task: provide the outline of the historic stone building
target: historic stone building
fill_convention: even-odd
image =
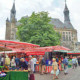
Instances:
[[[59,32],[61,35],[61,45],[69,48],[73,50],[77,49],[76,48],[77,38],[77,30],[75,29],[74,28],[70,21],[69,12],[66,2],[65,0],[65,2],[64,16],[64,23],[58,19],[54,18],[51,19],[51,22],[54,26],[55,31]],[[16,16],[15,3],[14,1],[13,6],[11,10],[11,12],[10,21],[7,17],[6,24],[6,40],[16,40],[16,33],[17,29],[16,25],[17,23]]]
[[[16,16],[16,12],[15,5],[15,1],[14,1],[11,11],[10,17],[10,21],[7,17],[6,24],[6,34],[5,39],[8,40],[16,40],[16,30],[17,32],[16,23],[17,23]]]
[[[59,32],[61,35],[61,45],[69,48],[73,50],[75,50],[76,45],[75,45],[77,41],[77,30],[75,29],[74,28],[70,21],[69,12],[66,2],[65,3],[64,16],[64,23],[62,22],[58,19],[56,19],[52,18],[51,22],[54,26],[55,31]]]

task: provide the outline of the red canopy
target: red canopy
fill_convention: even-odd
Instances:
[[[23,42],[10,41],[6,40],[0,40],[0,44],[1,46],[5,46],[6,44],[7,47],[21,47],[23,45],[25,48],[25,46],[30,47],[41,47],[38,45],[29,43]],[[21,45],[21,46],[20,46],[20,45]]]
[[[58,51],[63,50],[67,50],[65,51],[71,50],[67,48],[62,46],[56,45],[58,46],[53,46],[41,47],[38,45],[33,44],[29,43],[20,42],[10,41],[4,40],[0,40],[0,46],[6,48],[4,47],[11,49],[12,51],[16,51],[18,53],[26,53],[28,55],[33,55],[31,54],[36,55],[44,55],[46,51],[47,52]]]
[[[63,50],[69,51],[70,49],[63,46],[56,45],[58,46],[52,46],[54,51],[58,51]]]

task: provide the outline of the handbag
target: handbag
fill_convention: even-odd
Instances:
[[[54,74],[54,70],[51,70],[51,74]]]
[[[57,69],[56,74],[57,77],[59,74],[59,69]]]

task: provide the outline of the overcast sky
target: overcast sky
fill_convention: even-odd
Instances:
[[[38,12],[43,11],[47,11],[49,12],[49,16],[53,17],[54,18],[58,18],[62,21],[64,21],[64,17],[63,13],[64,7],[64,1],[66,0],[15,0],[16,6],[16,13],[17,11],[16,16],[17,20],[19,20],[22,16],[31,15],[31,14],[33,11]],[[10,18],[10,11],[12,7],[13,3],[14,0],[0,0],[0,39],[4,40],[5,38],[5,33],[6,23],[6,19],[7,17]],[[70,11],[70,16],[71,22],[73,25],[76,30],[77,28],[78,36],[78,41],[80,41],[80,35],[79,37],[80,33],[80,8],[79,10],[80,4],[80,0],[67,0],[67,4]]]

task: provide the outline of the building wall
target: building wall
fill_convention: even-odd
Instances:
[[[10,40],[11,29],[11,25],[10,22],[6,21],[6,34],[5,38],[6,40]]]
[[[6,21],[6,40],[16,40],[16,22],[10,22]]]
[[[54,28],[55,30],[56,31],[60,33],[61,35],[61,45],[69,48],[72,50],[75,50],[75,46],[76,48],[75,44],[77,41],[77,31],[75,29],[71,29],[61,28]]]

